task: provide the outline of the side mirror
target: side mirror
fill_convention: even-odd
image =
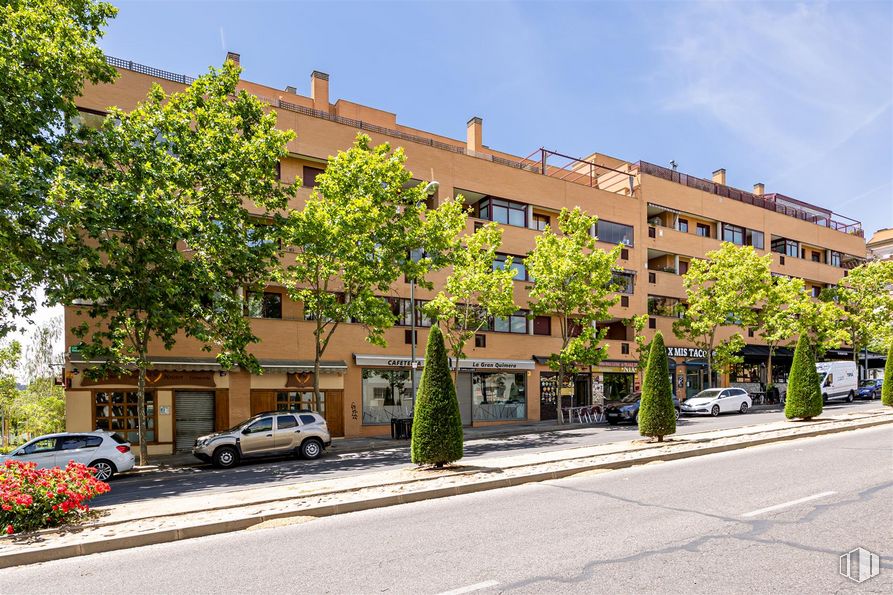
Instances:
[[[241,433],[244,435],[250,434],[251,432],[251,431],[250,427],[247,427],[243,429]]]

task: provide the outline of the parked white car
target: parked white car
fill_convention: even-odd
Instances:
[[[35,462],[39,468],[65,467],[70,460],[95,468],[94,476],[99,480],[108,481],[116,474],[130,470],[134,465],[134,457],[130,445],[118,434],[98,430],[93,432],[73,433],[60,433],[42,436],[32,440],[0,458],[0,464],[8,459],[26,462]]]
[[[683,414],[706,414],[717,416],[723,412],[733,412],[746,413],[752,405],[752,399],[744,389],[738,388],[716,388],[704,390],[682,402],[681,410]]]

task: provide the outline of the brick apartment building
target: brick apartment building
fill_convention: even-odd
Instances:
[[[313,72],[308,96],[246,81],[239,86],[269,103],[277,113],[279,126],[297,132],[280,167],[284,182],[304,179],[294,208],[302,206],[329,156],[350,146],[358,130],[370,135],[375,142],[405,147],[409,168],[418,180],[438,180],[434,204],[461,193],[473,210],[469,231],[482,221],[498,221],[504,227],[502,253],[516,257],[515,298],[522,310],[479,334],[462,365],[457,388],[464,423],[476,426],[555,418],[558,386],[544,359],[560,346],[557,323],[549,317],[527,317],[527,276],[520,259],[534,247],[534,239],[545,224],[555,224],[561,208],[578,206],[599,218],[597,236],[606,250],[623,243],[619,264],[625,287],[607,322],[609,357],[597,367],[586,368],[570,380],[577,405],[628,393],[635,389],[635,342],[625,319],[649,312],[648,334],[661,329],[667,341],[677,393],[681,398],[699,391],[706,381],[704,355],[672,334],[674,305],[685,299],[681,277],[691,260],[719,247],[723,240],[754,246],[759,253],[773,253],[773,273],[803,278],[812,292],[835,283],[866,256],[866,247],[860,224],[820,207],[764,190],[762,183],[745,192],[726,185],[725,169],[705,180],[645,162],[629,162],[597,153],[579,159],[542,149],[525,158],[500,152],[485,145],[482,119],[470,118],[463,141],[399,125],[395,114],[342,99],[330,102],[328,74]],[[251,348],[264,367],[262,376],[236,370],[223,371],[196,343],[184,338],[169,352],[159,346],[152,354],[148,408],[150,453],[166,453],[190,447],[196,435],[234,425],[258,411],[312,405],[313,324],[305,320],[301,304],[290,301],[282,287],[270,286],[265,291],[246,295],[246,310],[260,342]],[[335,437],[388,434],[391,419],[411,412],[410,346],[410,286],[400,281],[388,296],[398,322],[386,334],[388,348],[367,345],[362,327],[347,324],[338,330],[327,352],[320,380],[324,396],[324,414]],[[77,351],[77,339],[66,330],[66,421],[68,431],[109,428],[136,440],[135,382],[125,380],[89,381],[82,372],[88,365]],[[110,105],[131,110],[156,81],[168,92],[181,91],[191,78],[109,57],[121,76],[112,84],[88,87],[78,102],[84,120],[101,117]],[[746,332],[745,363],[724,381],[755,383],[765,378],[765,347]],[[417,343],[424,346],[430,321],[416,312]],[[66,308],[66,329],[79,322],[74,310]],[[784,380],[787,362],[780,356],[775,377]],[[433,297],[432,291],[416,290],[417,304]]]

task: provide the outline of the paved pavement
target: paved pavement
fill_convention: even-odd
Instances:
[[[286,485],[356,475],[372,471],[410,468],[408,442],[405,446],[364,452],[338,453],[337,442],[334,451],[315,461],[284,459],[248,462],[234,469],[219,470],[207,465],[184,467],[138,475],[122,476],[112,481],[112,491],[92,501],[94,506],[103,506],[176,496],[211,494],[278,485]],[[601,424],[597,426],[576,426],[566,430],[466,440],[464,464],[473,464],[479,459],[538,452],[545,452],[631,440],[639,437],[637,426],[625,424],[614,426]],[[718,417],[683,417],[677,425],[678,435],[780,421],[784,420],[783,411],[763,410],[744,414],[724,414]],[[826,407],[828,413],[835,414],[881,408],[878,401],[857,401],[851,404],[833,404]]]
[[[0,593],[18,593],[118,591],[168,593],[274,591],[325,593],[561,592],[598,593],[800,593],[848,591],[887,593],[893,591],[893,523],[892,428],[883,427],[782,443],[690,459],[318,519],[281,526],[7,569],[0,573]],[[838,555],[859,546],[881,555],[881,574],[858,586],[838,574]]]

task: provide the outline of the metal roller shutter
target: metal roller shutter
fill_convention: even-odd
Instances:
[[[175,396],[176,430],[175,445],[176,451],[186,451],[191,450],[197,437],[214,432],[215,416],[215,392],[176,391]]]

